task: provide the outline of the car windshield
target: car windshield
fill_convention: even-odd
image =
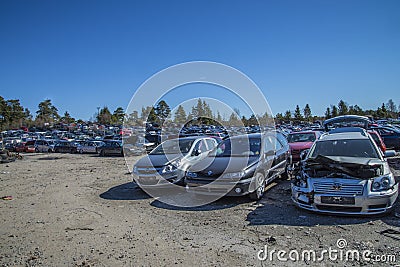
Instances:
[[[316,138],[314,133],[297,133],[293,134],[289,134],[288,138],[288,143],[305,142],[314,142]]]
[[[240,157],[249,156],[259,156],[261,148],[261,138],[235,138],[233,139],[226,139],[219,144],[213,151],[209,156],[224,157],[229,157],[236,156],[234,157],[242,156]]]
[[[168,140],[164,142],[158,146],[150,153],[151,155],[172,154],[177,154],[181,153],[183,154],[187,154],[190,150],[194,141],[196,141],[194,139],[184,140],[175,139],[171,140]]]
[[[363,140],[357,139],[358,140],[352,139],[346,140],[338,140],[320,141],[316,143],[314,148],[310,157],[313,158],[317,157],[318,155],[327,156],[335,156],[352,157],[375,158],[379,158],[378,154],[374,147],[372,143],[369,139],[361,139]]]

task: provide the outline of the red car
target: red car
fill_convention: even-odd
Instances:
[[[322,134],[322,132],[318,131],[304,131],[302,132],[294,132],[289,134],[287,138],[289,145],[292,157],[292,160],[295,162],[300,160],[300,155],[302,151],[310,148],[316,139],[317,140]]]
[[[25,143],[27,142],[21,142],[17,144],[16,144],[15,148],[15,152],[25,152]]]
[[[30,140],[32,141],[27,141],[25,144],[24,149],[25,147],[24,152],[28,152],[31,153],[35,152],[35,140]]]

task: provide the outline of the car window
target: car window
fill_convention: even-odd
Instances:
[[[194,150],[192,151],[196,151],[196,149],[199,153],[203,153],[203,152],[207,151],[207,148],[205,143],[204,140],[199,140],[195,145]]]
[[[284,147],[288,147],[288,145],[289,147],[288,142],[286,138],[283,134],[279,133],[278,132],[276,136],[278,140],[283,146]]]
[[[226,139],[221,142],[215,150],[215,154],[218,157],[228,157],[235,156],[233,157],[248,156],[259,156],[261,148],[261,138],[235,138],[233,139]],[[214,154],[214,153],[210,154],[210,155]]]
[[[360,157],[367,158],[379,158],[378,154],[370,139],[348,139],[346,140],[336,140],[320,141],[316,143],[311,155],[312,159],[319,155],[328,156]]]
[[[265,152],[274,151],[276,150],[276,146],[277,140],[271,136],[267,136],[265,139],[265,142],[264,146]]]
[[[154,155],[155,154],[180,154],[178,153],[186,154],[189,152],[193,144],[194,140],[190,139],[183,140],[181,139],[171,139],[173,140],[168,140],[164,142],[155,148],[150,154]]]
[[[303,142],[313,142],[317,139],[316,138],[314,133],[295,133],[293,134],[289,134],[288,138],[288,142],[290,143]]]
[[[211,139],[206,139],[206,143],[209,151],[210,150],[213,149],[215,146],[215,142]]]

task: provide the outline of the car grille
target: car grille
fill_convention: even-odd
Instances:
[[[138,168],[137,171],[139,175],[156,175],[158,173],[157,169],[149,167],[150,168]]]
[[[319,183],[314,183],[314,192],[318,194],[329,194],[341,196],[341,195],[346,196],[362,195],[363,191],[363,185],[357,184],[349,184],[329,182],[323,182]]]

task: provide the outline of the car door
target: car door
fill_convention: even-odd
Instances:
[[[200,140],[196,140],[196,141],[193,145],[191,150],[190,151],[190,156],[188,157],[188,161],[192,162],[196,162],[200,160],[204,157],[205,152],[207,151],[207,147],[206,143],[204,139],[198,139]]]
[[[116,155],[119,154],[121,154],[121,147],[119,143],[117,142],[113,142],[113,144],[112,153]]]
[[[281,173],[285,166],[285,162],[284,161],[285,157],[284,153],[284,149],[282,145],[277,139],[274,135],[269,135],[265,137],[264,150],[266,154],[265,155],[265,168],[268,168],[270,165],[270,168],[268,172],[268,182],[273,180],[278,175]],[[271,163],[270,161],[272,161],[272,165]]]

